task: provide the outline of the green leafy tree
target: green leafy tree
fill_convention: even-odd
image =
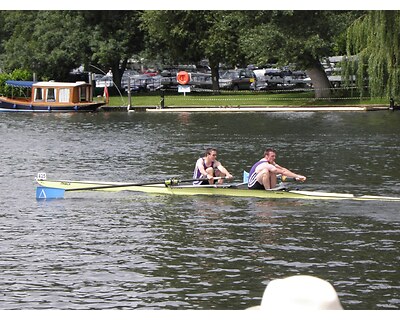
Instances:
[[[72,68],[79,66],[84,57],[86,43],[88,42],[87,35],[80,27],[83,22],[81,16],[72,11],[10,11],[5,17],[5,30],[10,34],[9,38],[5,40],[4,46],[5,52],[3,55],[5,69],[10,70],[18,68],[30,70],[37,73],[39,77],[58,80],[65,79]]]
[[[163,51],[163,58],[170,58],[174,63],[185,61],[197,61],[202,58],[208,58],[212,71],[214,90],[218,86],[218,67],[220,63],[241,64],[248,62],[259,64],[270,62],[282,64],[295,63],[297,67],[306,69],[311,78],[316,90],[316,97],[330,97],[330,84],[320,62],[321,58],[337,53],[337,46],[334,41],[342,39],[341,35],[347,27],[361,13],[344,11],[173,11],[148,11],[142,15],[143,27],[147,33],[147,43],[156,51]]]
[[[100,69],[112,69],[115,83],[120,86],[122,76],[129,58],[135,53],[141,50],[143,41],[141,32],[138,27],[140,11],[9,11],[5,13],[3,11],[1,16],[4,21],[4,32],[7,36],[4,42],[2,59],[4,67],[7,71],[19,68],[30,70],[36,73],[42,79],[53,79],[62,80],[67,78],[70,70],[84,64],[88,71],[90,65],[98,65]]]
[[[400,11],[369,11],[352,23],[347,32],[347,56],[356,56],[356,58],[348,59],[346,66],[346,78],[355,73],[358,86],[362,89],[366,84],[372,97],[392,97],[398,99],[400,98]],[[364,91],[360,90],[361,94]]]
[[[26,96],[26,93],[24,89],[13,88],[10,86],[6,85],[6,81],[9,80],[25,80],[32,79],[32,74],[26,70],[16,69],[9,73],[0,73],[0,93],[7,96],[12,94],[13,90],[18,91],[20,92],[19,96]]]
[[[242,12],[236,11],[210,11],[206,13],[205,19],[208,23],[208,27],[205,34],[201,41],[201,45],[203,49],[204,56],[209,59],[213,82],[213,89],[215,90],[219,89],[219,66],[221,62],[229,65],[241,65],[245,64],[245,59],[240,49],[239,42],[240,32],[242,28],[246,28],[247,16],[243,16]]]
[[[141,18],[142,22],[142,28],[146,33],[145,40],[148,53],[153,53],[153,57],[158,58],[165,62],[169,62],[174,64],[195,63],[205,58],[209,60],[212,76],[214,90],[219,90],[219,67],[220,63],[236,63],[243,58],[239,50],[239,32],[241,25],[241,17],[239,12],[235,11],[188,11],[148,11],[144,12]]]
[[[255,62],[261,64],[268,62],[277,63],[281,65],[286,65],[290,63],[295,63],[298,68],[304,68],[312,80],[315,90],[317,98],[330,98],[330,84],[322,66],[320,62],[321,58],[340,53],[336,51],[339,46],[335,46],[335,41],[340,40],[341,35],[346,29],[349,24],[360,14],[359,12],[337,11],[265,11],[253,16],[253,26],[244,31],[241,37],[241,51],[246,53],[247,59]]]
[[[128,61],[133,55],[138,53],[142,50],[143,44],[143,33],[139,27],[141,11],[119,11],[112,10],[108,11],[84,11],[80,13],[84,19],[86,28],[90,36],[88,42],[90,49],[90,60],[92,64],[103,70],[107,70],[111,69],[114,81],[120,88],[122,76],[126,68]]]

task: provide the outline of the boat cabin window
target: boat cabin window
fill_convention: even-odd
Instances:
[[[46,97],[46,101],[53,102],[57,101],[56,100],[56,92],[55,88],[48,88],[47,91]]]
[[[88,92],[88,88],[83,87],[79,87],[79,98],[80,96],[79,100],[82,101],[88,101],[88,96],[89,96]]]
[[[70,98],[70,89],[66,88],[62,88],[60,89],[59,90],[59,102],[69,102]]]
[[[35,88],[34,93],[34,101],[43,101],[43,89],[41,88]]]

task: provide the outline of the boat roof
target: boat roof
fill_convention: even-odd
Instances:
[[[16,87],[28,88],[37,87],[75,87],[85,85],[90,85],[84,82],[65,82],[45,81],[38,82],[30,81],[25,81],[7,80],[5,84]]]
[[[23,88],[30,88],[37,82],[31,81],[24,81],[10,80],[6,80],[6,84],[11,86]]]
[[[49,81],[47,82],[38,82],[34,84],[34,87],[76,87],[84,85],[88,85],[88,84],[82,81],[83,82],[61,82]]]

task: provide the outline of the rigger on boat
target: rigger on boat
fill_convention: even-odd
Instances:
[[[194,196],[198,195],[211,196],[246,197],[247,198],[284,199],[334,200],[378,201],[400,201],[400,197],[391,197],[366,195],[358,196],[346,193],[332,193],[316,191],[294,190],[277,188],[277,190],[250,190],[244,182],[233,184],[198,185],[188,184],[196,179],[181,180],[174,178],[161,181],[138,183],[109,182],[95,181],[52,180],[47,180],[46,174],[38,174],[36,180],[39,185],[36,191],[36,196],[37,200],[64,198],[65,192],[102,191],[128,191],[185,196]]]

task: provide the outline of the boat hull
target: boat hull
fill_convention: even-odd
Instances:
[[[63,104],[50,104],[26,102],[14,101],[11,99],[0,97],[0,112],[56,112],[94,112],[105,103],[90,102],[92,103]]]
[[[72,189],[81,189],[90,188],[91,191],[96,191],[96,187],[99,187],[98,191],[131,191],[158,194],[163,194],[185,196],[203,195],[212,196],[222,196],[252,198],[277,199],[298,199],[321,200],[343,200],[374,201],[400,201],[400,198],[396,197],[366,196],[355,196],[351,194],[318,192],[314,191],[297,191],[299,190],[284,191],[250,190],[242,186],[228,185],[198,186],[186,185],[166,186],[162,184],[134,185],[126,185],[122,183],[109,182],[81,181],[59,180],[55,181],[49,180],[36,180],[42,187],[63,189],[67,191],[76,192]],[[110,188],[103,188],[110,185]]]

